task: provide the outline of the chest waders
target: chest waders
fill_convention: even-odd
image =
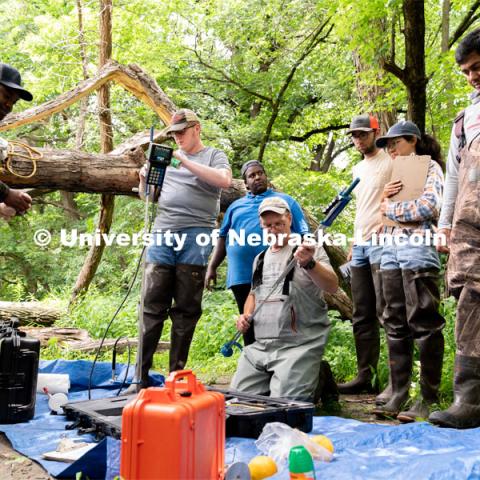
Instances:
[[[253,393],[269,393],[273,397],[280,397],[301,400],[312,400],[318,381],[320,364],[330,328],[327,312],[327,307],[323,299],[301,288],[294,279],[296,268],[291,270],[284,280],[279,292],[271,293],[271,288],[263,284],[263,270],[266,250],[260,256],[253,276],[252,289],[255,295],[255,301],[260,303],[267,299],[254,318],[256,342],[244,348],[236,373],[232,382],[232,388]],[[285,265],[293,258],[293,252]]]
[[[454,387],[454,403],[445,411],[438,411],[431,414],[429,420],[433,423],[444,427],[457,428],[472,428],[480,426],[480,139],[479,135],[470,143],[470,147],[462,149],[459,174],[458,191],[450,243],[450,256],[448,264],[448,285],[450,290],[458,299],[455,336],[457,349],[455,360]]]

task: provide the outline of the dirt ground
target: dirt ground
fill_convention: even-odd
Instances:
[[[54,478],[49,476],[41,466],[35,462],[13,450],[10,443],[7,439],[4,434],[0,434],[0,480],[48,480]]]
[[[47,480],[52,479],[40,465],[15,451],[11,446],[10,443],[3,434],[0,434],[0,480]],[[326,412],[320,411],[321,414],[327,414],[349,418],[371,423],[393,424],[399,424],[395,421],[379,420],[370,413],[374,406],[375,395],[342,395],[340,398],[340,408]],[[229,379],[222,379],[214,386],[225,389],[228,388]]]

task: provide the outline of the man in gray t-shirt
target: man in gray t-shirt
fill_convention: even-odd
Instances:
[[[145,274],[143,328],[142,387],[148,386],[148,371],[152,365],[153,356],[162,332],[164,322],[169,316],[172,321],[169,371],[181,370],[185,367],[196,324],[202,313],[201,304],[206,267],[212,244],[203,240],[211,234],[218,213],[221,189],[231,185],[231,170],[225,153],[217,149],[204,146],[201,139],[201,125],[197,116],[192,110],[182,109],[173,114],[171,125],[165,129],[164,134],[172,135],[179,149],[172,154],[179,162],[178,168],[168,166],[159,201],[158,212],[154,226],[156,243],[147,249]],[[140,172],[140,196],[145,196],[145,166]]]

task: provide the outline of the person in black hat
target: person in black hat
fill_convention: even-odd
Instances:
[[[20,99],[31,101],[33,98],[32,94],[26,90],[21,85],[21,75],[16,69],[9,65],[1,63],[0,66],[0,121],[12,111],[14,104]],[[7,219],[11,218],[16,213],[24,213],[31,207],[31,197],[26,193],[19,190],[10,189],[6,184],[0,181],[0,217]]]
[[[385,305],[383,320],[388,344],[392,393],[389,402],[375,408],[374,413],[381,417],[395,417],[402,422],[410,422],[428,417],[431,405],[437,403],[441,378],[444,348],[444,339],[442,331],[445,325],[445,320],[438,310],[440,301],[439,284],[440,261],[434,245],[426,241],[428,232],[433,229],[439,214],[443,188],[443,165],[440,145],[433,137],[422,133],[412,121],[400,121],[391,127],[385,136],[376,139],[376,145],[387,150],[395,163],[411,155],[426,156],[428,160],[422,195],[413,200],[397,201],[390,199],[404,187],[401,181],[391,181],[385,185],[381,211],[388,219],[394,222],[394,226],[384,226],[383,233],[391,235],[391,240],[383,246],[380,268]],[[409,394],[413,364],[414,343],[418,346],[420,365],[420,395],[404,410]]]
[[[248,192],[246,196],[238,199],[229,206],[226,212],[221,226],[217,243],[208,266],[205,282],[205,288],[211,288],[211,283],[216,284],[217,270],[224,259],[228,256],[227,286],[234,294],[241,315],[250,290],[253,262],[256,256],[268,247],[259,241],[254,245],[247,241],[243,244],[232,240],[234,235],[244,235],[245,239],[252,238],[251,234],[261,236],[262,230],[258,213],[258,207],[265,198],[280,197],[287,201],[292,215],[292,232],[304,235],[310,231],[299,203],[285,193],[277,192],[268,187],[268,178],[263,165],[258,160],[251,160],[244,163],[240,170]],[[255,341],[253,326],[243,333],[244,345],[249,345]]]

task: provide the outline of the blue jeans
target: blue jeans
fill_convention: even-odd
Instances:
[[[393,245],[384,245],[381,260],[381,269],[384,270],[398,269],[407,270],[434,269],[440,270],[440,262],[438,254],[434,246],[422,245]]]
[[[382,254],[383,246],[372,246],[371,241],[367,241],[360,245],[354,245],[352,249],[352,255],[351,266],[358,267],[362,267],[367,266],[371,264],[380,264]]]
[[[174,266],[178,264],[206,266],[213,247],[211,237],[207,244],[207,236],[211,235],[212,229],[205,227],[192,227],[173,232],[167,231],[160,231],[154,232],[155,244],[148,248],[146,261],[149,263]]]

